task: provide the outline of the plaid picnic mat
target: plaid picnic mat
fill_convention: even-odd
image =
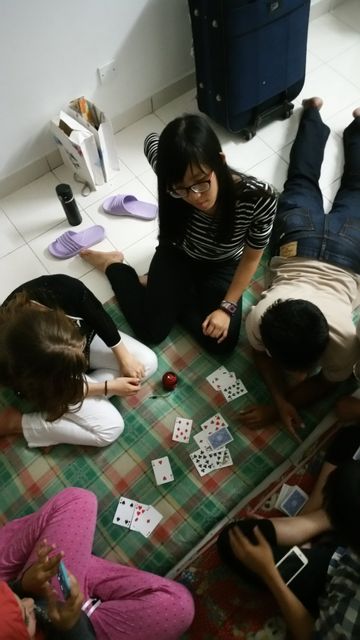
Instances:
[[[268,400],[268,394],[251,361],[250,351],[243,334],[235,352],[221,362],[199,349],[196,343],[178,326],[158,350],[159,370],[143,387],[137,398],[113,401],[120,404],[126,427],[123,435],[109,447],[96,449],[65,445],[56,446],[48,453],[34,449],[27,449],[22,439],[0,439],[1,523],[31,512],[65,486],[77,485],[94,491],[99,501],[98,524],[94,546],[96,554],[164,575],[211,530],[240,500],[245,498],[275,469],[295,451],[297,444],[288,434],[275,426],[258,431],[240,429],[237,412],[252,402],[262,402]],[[188,455],[197,448],[196,443],[182,444],[170,440],[176,416],[193,418],[193,434],[199,431],[201,423],[219,410],[229,424],[234,440],[229,447],[235,465],[200,478]],[[140,534],[118,527],[111,522],[121,495],[155,506],[163,515],[163,520],[148,540]],[[249,393],[227,404],[220,393],[213,390],[204,378],[222,363],[244,381]],[[165,455],[169,456],[175,478],[173,482],[157,487],[152,473],[151,460]],[[162,374],[171,368],[180,376],[178,386],[170,395],[151,399],[151,395],[159,391]],[[326,401],[304,414],[305,427],[301,436],[305,438],[325,414],[332,402]],[[245,312],[256,300],[263,287],[264,259],[244,300]],[[114,300],[105,305],[119,328],[130,332]],[[0,404],[4,406],[14,397],[8,390],[0,393]]]

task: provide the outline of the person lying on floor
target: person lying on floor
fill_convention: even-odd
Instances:
[[[323,122],[320,115],[321,98],[311,98],[302,102],[304,108],[297,135],[291,150],[287,181],[280,196],[270,244],[272,258],[270,262],[271,287],[264,291],[257,305],[252,308],[246,320],[246,329],[256,364],[266,383],[272,396],[273,404],[253,406],[241,413],[241,423],[250,428],[258,428],[279,419],[291,431],[301,426],[302,420],[298,410],[332,393],[337,385],[351,376],[354,363],[360,356],[360,347],[352,316],[359,295],[360,251],[360,107],[354,110],[353,119],[343,134],[345,161],[343,176],[330,213],[325,216],[319,180],[325,146],[330,130]],[[300,373],[298,383],[290,388],[286,384],[284,372]]]
[[[31,638],[44,640],[178,640],[191,624],[194,614],[193,598],[183,585],[151,573],[105,560],[91,554],[97,515],[97,499],[92,492],[77,488],[67,488],[46,502],[37,512],[7,523],[0,530],[0,640],[23,640]],[[70,595],[65,599],[61,594],[56,578],[62,558],[70,579]]]
[[[238,342],[242,316],[242,295],[249,285],[269,240],[276,208],[276,196],[271,186],[252,177],[242,174],[228,166],[218,138],[206,118],[197,114],[186,114],[171,121],[164,129],[159,137],[156,133],[149,134],[145,141],[145,154],[157,175],[159,208],[159,244],[152,259],[146,281],[140,280],[135,270],[124,262],[124,255],[118,252],[81,251],[81,257],[92,265],[104,272],[110,283],[121,309],[137,337],[146,343],[158,344],[166,338],[175,324],[179,321],[203,347],[211,353],[222,354],[234,350]]]
[[[22,434],[30,447],[44,447],[61,443],[90,445],[100,447],[110,444],[123,432],[124,424],[121,415],[109,401],[110,396],[127,396],[136,394],[140,387],[140,382],[157,370],[157,358],[154,352],[133,338],[119,331],[96,297],[80,280],[64,275],[41,276],[25,283],[12,292],[0,308],[0,384],[10,388],[30,403],[33,410],[23,415],[16,407],[9,407],[0,412],[0,436]]]
[[[218,540],[219,553],[225,562],[251,583],[264,586],[271,591],[278,603],[293,640],[309,640],[313,638],[324,640],[354,639],[360,637],[360,520],[358,516],[360,509],[360,461],[350,460],[339,465],[328,476],[323,489],[323,507],[311,512],[290,518],[246,519],[232,523],[222,531]],[[275,565],[294,544],[300,547],[313,538],[333,528],[332,535],[301,550],[309,561],[287,586]]]

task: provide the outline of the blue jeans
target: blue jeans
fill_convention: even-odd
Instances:
[[[309,108],[304,110],[297,135],[291,151],[288,175],[283,192],[280,197],[271,240],[271,256],[279,255],[282,246],[292,242],[298,243],[290,254],[310,258],[331,264],[360,273],[360,118],[355,118],[345,130],[343,136],[345,163],[341,184],[329,214],[324,215],[323,200],[319,185],[319,179],[325,146],[330,130],[322,121],[319,111],[315,108]]]

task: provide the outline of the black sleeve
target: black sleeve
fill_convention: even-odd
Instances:
[[[121,339],[117,328],[113,320],[105,310],[100,302],[90,290],[83,284],[82,297],[82,311],[81,316],[87,325],[95,331],[108,347],[113,347],[119,343]]]
[[[108,347],[112,347],[119,343],[120,337],[116,325],[112,319],[107,313],[100,302],[90,290],[78,279],[62,274],[47,276],[42,276],[23,284],[10,294],[3,304],[7,304],[18,292],[25,291],[31,299],[40,303],[53,309],[57,308],[62,310],[68,315],[77,318],[81,318],[90,331],[95,331]]]

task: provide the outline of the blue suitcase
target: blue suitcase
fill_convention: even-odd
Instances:
[[[242,132],[246,139],[251,139],[263,120],[271,116],[289,117],[294,109],[291,101],[299,94],[304,84],[310,0],[188,0],[191,17],[197,88],[197,100],[199,109],[231,132]]]

